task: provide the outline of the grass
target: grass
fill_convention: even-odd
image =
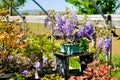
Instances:
[[[48,28],[49,27],[45,27],[44,24],[38,23],[28,23],[27,26],[31,29],[28,31],[33,33],[34,34],[38,34],[36,35],[43,34],[49,34],[50,32]]]

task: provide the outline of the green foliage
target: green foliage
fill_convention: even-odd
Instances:
[[[34,35],[30,36],[30,37],[28,41],[28,46],[26,47],[26,51],[28,54],[33,53],[38,54],[38,55],[42,53],[43,55],[43,52],[45,56],[46,55],[48,57],[52,57],[54,56],[50,55],[50,53],[58,51],[58,48],[55,43],[51,42],[51,40],[47,39],[47,36],[45,35]]]
[[[10,3],[10,1],[12,2],[12,6],[15,8],[17,8],[23,5],[27,0],[5,0],[6,1],[2,0],[0,4],[0,8],[7,9],[8,9],[9,5],[5,3],[5,1],[9,3]]]
[[[113,56],[113,63],[112,61],[113,65],[114,65],[120,68],[120,56]]]
[[[89,46],[89,40],[86,39],[86,38],[82,38],[77,42],[79,45],[80,52],[87,52],[89,47],[88,44]]]
[[[94,6],[90,0],[66,0],[66,2],[70,3],[77,7],[79,15],[80,14],[84,13],[89,14],[98,14],[98,11],[96,10]],[[110,13],[114,13],[120,6],[120,4],[119,0],[94,0],[99,8],[101,8],[101,10],[102,10],[104,14]]]
[[[26,15],[25,16],[30,14],[27,12],[22,12],[22,15]]]
[[[105,63],[106,62],[105,59],[106,61],[104,53],[102,52],[98,54],[98,59],[101,63]]]
[[[109,36],[110,36],[110,30],[111,30],[110,26],[104,25],[102,26],[104,27],[100,27],[95,25],[96,30],[97,38],[101,38],[101,37],[105,38]]]
[[[40,79],[43,80],[64,80],[64,78],[63,78],[57,74],[47,74],[42,78]]]
[[[40,10],[38,13],[40,15],[45,15],[45,13],[44,12]]]
[[[16,73],[8,80],[26,80],[26,77],[24,75],[17,73]]]
[[[111,73],[113,74],[111,75],[117,78],[120,79],[120,56],[113,56],[112,63],[113,68]]]
[[[116,78],[120,79],[120,69],[116,71],[112,70],[111,74],[112,72],[112,76],[116,77]]]
[[[43,77],[39,79],[42,80],[64,80],[64,78],[61,78],[63,77],[57,74],[44,74],[46,75],[42,76]],[[16,73],[9,79],[12,80],[28,80],[24,75],[17,73]]]
[[[80,67],[80,64],[78,60],[76,59],[78,58],[69,58],[69,63],[70,67],[77,69],[81,68]]]

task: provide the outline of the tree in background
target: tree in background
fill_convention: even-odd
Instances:
[[[81,13],[90,14],[98,14],[98,12],[92,3],[91,0],[64,0],[67,2],[72,4],[76,7],[77,7],[78,10],[78,14],[83,14]],[[114,13],[115,13],[115,12],[120,6],[120,1],[118,0],[94,0],[99,8],[101,8],[101,10],[102,10],[104,14],[108,14],[109,12],[109,14]]]
[[[0,5],[0,9],[9,9],[9,14],[12,15],[12,8],[13,6],[16,10],[17,9],[21,6],[25,4],[24,3],[28,0],[1,0]],[[9,4],[9,5],[6,3],[7,1]]]

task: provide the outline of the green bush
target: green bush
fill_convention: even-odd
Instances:
[[[46,35],[32,35],[31,37],[30,35],[28,42],[28,46],[26,48],[26,54],[27,52],[29,56],[31,52],[32,53],[33,53],[37,55],[42,54],[46,56],[49,57],[53,57],[50,53],[59,51],[58,50],[58,48],[55,43],[51,42],[52,41],[48,39]],[[43,53],[44,53],[45,54],[43,54]]]

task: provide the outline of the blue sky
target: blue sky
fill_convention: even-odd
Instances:
[[[66,6],[70,8],[71,9],[74,7],[70,4],[66,2],[64,1],[66,0],[35,0],[46,10],[53,9],[57,11],[64,11]],[[20,10],[32,10],[36,9],[40,10],[40,8],[31,0],[27,0],[27,3],[26,1],[25,6],[21,7]]]
[[[75,7],[72,5],[66,2],[64,1],[66,0],[36,0],[45,10],[54,9],[56,11],[65,11],[65,7],[67,6],[68,7],[71,9],[73,9],[73,7],[75,11]],[[27,1],[24,6],[19,9],[22,10],[37,10],[35,9],[40,10],[42,10],[31,0],[27,0]],[[119,10],[118,8],[117,13],[120,13],[120,9]]]

